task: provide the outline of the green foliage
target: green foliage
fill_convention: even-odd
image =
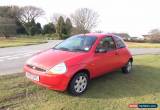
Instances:
[[[64,20],[62,16],[61,15],[58,19],[58,21],[56,27],[56,31],[59,35],[60,39],[62,39],[62,35],[64,32],[65,28],[65,24]]]
[[[64,34],[69,35],[71,34],[72,28],[73,27],[72,24],[71,20],[68,18],[67,17],[65,24],[65,30]]]
[[[28,35],[30,35],[41,34],[42,30],[41,25],[40,23],[35,23],[34,19],[30,22],[24,24],[26,25],[24,25]]]
[[[28,11],[33,12],[29,15],[25,17],[33,17],[33,19],[30,20],[32,21],[26,22],[22,22],[24,21],[20,18],[22,17],[24,13],[19,13],[25,8],[20,8],[16,6],[0,6],[0,34],[4,36],[8,36],[18,34],[26,34],[30,35],[41,34],[42,32],[41,24],[39,23],[35,23],[35,17],[42,14],[43,12],[44,11],[38,8],[32,7],[31,8],[33,9],[26,8],[29,9]],[[25,11],[26,13],[26,10],[24,10]],[[33,16],[34,14],[34,17]]]
[[[16,34],[16,25],[14,21],[15,20],[10,18],[4,17],[0,17],[0,32],[1,36],[7,37],[8,35],[8,37]]]
[[[40,9],[35,7],[29,7],[31,6],[25,7],[21,7],[21,8],[17,6],[0,6],[0,36],[9,36],[14,35],[14,36],[18,34],[20,35],[23,34],[29,35],[44,34],[51,34],[58,33],[55,35],[58,35],[60,39],[64,39],[68,38],[69,35],[70,37],[73,28],[71,20],[68,17],[64,22],[64,19],[61,15],[58,19],[56,24],[50,23],[44,25],[43,30],[40,23],[37,23],[35,22],[36,18],[36,16],[39,16],[43,14],[44,13],[43,10]],[[30,20],[24,20],[28,18]],[[27,14],[27,10],[29,11]],[[26,18],[23,17],[27,16],[26,17]],[[34,15],[35,17],[33,17]],[[31,8],[33,9],[30,9]],[[57,37],[56,38],[57,40]]]
[[[39,23],[38,23],[35,25],[36,29],[36,34],[41,34],[42,32],[41,24]]]
[[[19,34],[27,34],[27,33],[24,27],[20,21],[18,20],[16,20],[17,30],[16,28],[16,33]]]
[[[62,16],[61,15],[58,19],[56,27],[56,33],[59,35],[60,39],[65,39],[69,37],[71,33],[73,27],[72,24],[71,20],[70,20],[68,17],[64,23],[64,20]]]
[[[60,39],[66,39],[70,36],[67,34],[62,34],[62,38]]]
[[[43,31],[42,33],[45,34],[52,34],[56,32],[55,25],[53,23],[49,23],[45,25],[44,24]]]
[[[17,29],[16,22],[16,16],[18,12],[17,9],[18,11],[18,7],[14,6],[1,6],[0,9],[0,32],[1,36],[3,36],[8,37],[16,34],[16,27]]]

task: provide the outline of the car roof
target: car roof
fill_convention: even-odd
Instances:
[[[80,34],[80,35],[89,36],[94,36],[100,38],[106,36],[113,36],[115,34],[105,33],[88,33],[84,34]]]

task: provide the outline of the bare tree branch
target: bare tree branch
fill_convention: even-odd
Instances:
[[[19,12],[18,19],[23,23],[30,22],[32,22],[30,21],[34,19],[35,20],[39,17],[45,14],[44,10],[43,10],[40,8],[39,8],[32,6],[24,6],[26,7],[22,7]]]
[[[78,28],[80,32],[84,32],[89,31],[97,26],[98,21],[98,17],[99,17],[98,13],[90,9],[86,8],[81,8],[77,10],[76,10],[74,14],[71,15],[72,20],[74,24],[76,27],[77,28]]]

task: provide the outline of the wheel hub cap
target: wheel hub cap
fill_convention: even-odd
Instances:
[[[85,76],[80,76],[80,77],[76,79],[74,87],[75,91],[79,93],[83,92],[86,88],[87,84],[87,80]]]
[[[131,71],[132,66],[130,61],[127,66],[127,70],[130,71]]]

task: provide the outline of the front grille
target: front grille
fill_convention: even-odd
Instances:
[[[41,72],[46,72],[46,70],[36,66],[31,65],[27,65],[28,67]]]

